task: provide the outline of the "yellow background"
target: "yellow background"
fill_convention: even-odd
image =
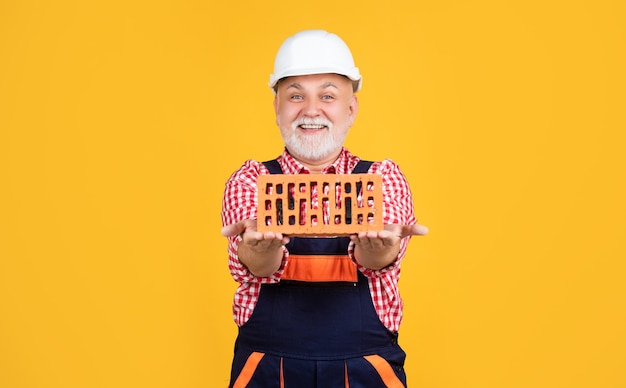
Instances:
[[[272,95],[266,85],[277,48],[285,37],[305,28],[323,28],[338,33],[350,45],[364,77],[360,113],[346,144],[353,152],[369,160],[390,157],[401,165],[413,187],[417,217],[431,228],[430,236],[412,240],[400,283],[406,306],[400,341],[408,352],[407,367],[411,387],[442,388],[626,388],[626,238],[625,134],[626,126],[626,2],[619,0],[539,1],[370,1],[304,2],[282,1],[85,1],[1,0],[0,5],[0,388],[61,387],[225,387],[236,332],[229,307],[235,286],[226,269],[226,242],[219,234],[223,182],[247,158],[270,159],[283,150],[272,112]]]

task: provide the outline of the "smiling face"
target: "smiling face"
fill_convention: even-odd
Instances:
[[[340,152],[350,127],[354,122],[358,108],[358,103],[353,91],[352,83],[348,78],[335,74],[317,74],[288,77],[280,81],[274,102],[277,123],[286,146],[291,155],[308,167],[317,166],[322,168],[335,160]]]

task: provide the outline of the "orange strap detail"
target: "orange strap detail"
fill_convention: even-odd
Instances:
[[[404,388],[404,385],[397,376],[387,361],[381,357],[376,355],[363,356],[376,370],[382,379],[385,385],[389,388]]]
[[[241,372],[234,383],[232,388],[245,388],[250,381],[259,363],[264,356],[264,353],[257,352],[253,352],[248,358]]]
[[[344,369],[345,381],[344,386],[345,384],[345,388],[349,388],[349,380],[348,375],[347,364],[344,360]]]
[[[281,279],[314,282],[328,282],[337,281],[356,282],[358,281],[356,265],[348,255],[290,255]]]
[[[284,380],[283,363],[283,359],[281,356],[280,363],[280,377],[279,375],[280,383],[280,388],[284,388]]]

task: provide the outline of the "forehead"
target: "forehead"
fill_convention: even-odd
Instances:
[[[287,77],[281,80],[278,87],[280,89],[285,89],[291,87],[301,88],[305,89],[310,88],[314,89],[332,87],[339,89],[347,88],[348,89],[352,89],[352,83],[347,77],[332,73],[326,73],[324,74],[317,74],[294,76]]]

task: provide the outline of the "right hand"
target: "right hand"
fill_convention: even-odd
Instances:
[[[241,235],[242,242],[250,247],[257,247],[253,250],[258,250],[271,249],[285,245],[289,242],[289,238],[280,233],[268,232],[262,233],[257,231],[257,220],[251,219],[247,219],[233,224],[224,226],[221,231],[221,234],[226,237],[233,237],[237,235]]]
[[[223,226],[221,233],[226,237],[233,237],[239,235],[242,239],[238,247],[238,260],[247,267],[249,271],[256,276],[263,277],[271,276],[280,266],[283,257],[284,247],[289,241],[289,237],[284,236],[280,233],[268,232],[262,233],[257,231],[257,221],[253,219],[247,219],[234,224]]]

